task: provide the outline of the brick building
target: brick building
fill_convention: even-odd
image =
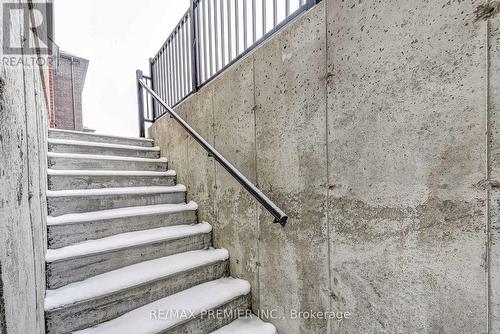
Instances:
[[[54,74],[53,90],[54,102],[54,112],[51,116],[51,126],[60,129],[80,131],[84,131],[82,113],[82,94],[89,62],[89,61],[83,58],[61,51],[58,58],[58,64],[57,69]]]

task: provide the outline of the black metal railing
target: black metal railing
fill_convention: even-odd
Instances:
[[[191,137],[197,141],[208,154],[212,157],[232,176],[267,210],[275,217],[275,222],[285,226],[287,219],[287,215],[261,191],[252,183],[213,147],[184,120],[155,92],[145,80],[152,81],[149,77],[144,76],[140,70],[136,72],[137,80],[139,111],[139,122],[144,124],[144,121],[149,121],[143,116],[148,114],[145,109],[145,100],[148,100],[149,96],[154,100],[154,102],[162,108],[186,130]],[[140,132],[144,133],[144,126],[142,126]]]
[[[145,80],[148,86],[148,87],[152,87],[152,78],[144,75],[139,69],[136,73],[137,88],[138,106],[138,111],[139,133],[140,137],[145,137],[145,122],[152,123],[156,120],[155,112],[153,106],[153,98],[143,90],[142,85],[138,84],[140,80]]]
[[[191,5],[155,56],[150,59],[150,72],[153,90],[173,108],[184,99],[216,76],[229,66],[249,52],[301,13],[317,4],[321,0],[191,0]],[[153,116],[158,117],[165,112],[156,101],[153,106]]]

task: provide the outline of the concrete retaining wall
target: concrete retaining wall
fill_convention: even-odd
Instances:
[[[289,223],[284,229],[272,224],[272,218],[171,119],[164,116],[149,131],[178,173],[179,181],[187,184],[189,197],[200,204],[200,217],[214,224],[215,245],[230,250],[232,275],[251,281],[254,311],[277,310],[270,319],[282,333],[479,333],[500,331],[500,268],[498,260],[500,253],[500,197],[498,193],[500,140],[498,136],[500,96],[500,16],[476,20],[476,8],[485,2],[468,0],[462,1],[393,1],[325,0],[177,107],[176,111],[290,215]],[[349,312],[348,319],[291,319],[294,310]]]
[[[42,75],[38,66],[13,65],[2,61],[0,65],[0,291],[0,334],[28,334],[44,333],[43,299],[45,289],[44,266],[46,219],[46,166],[48,111],[42,83]],[[21,39],[21,22],[14,17],[11,23],[12,38]],[[4,37],[0,28],[0,40]]]

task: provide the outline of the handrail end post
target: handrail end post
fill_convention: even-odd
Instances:
[[[145,129],[144,102],[143,89],[140,83],[140,79],[141,81],[143,77],[143,74],[141,70],[137,70],[136,73],[137,85],[137,89],[138,111],[139,133],[140,138],[144,138],[145,136]]]
[[[280,224],[284,228],[287,223],[288,216],[284,215],[282,216],[278,218],[276,217],[274,221],[274,223]]]

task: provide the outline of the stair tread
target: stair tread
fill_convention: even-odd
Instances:
[[[174,186],[156,186],[134,187],[101,188],[95,189],[87,189],[65,190],[47,190],[47,197],[61,197],[84,196],[96,196],[119,195],[128,195],[151,194],[165,193],[184,192],[186,191],[186,187],[182,184],[178,184]]]
[[[125,149],[141,151],[151,151],[156,152],[160,151],[160,147],[148,147],[128,145],[97,142],[93,142],[74,140],[48,138],[48,144],[72,145],[77,146],[86,146],[91,147],[108,148]]]
[[[162,278],[203,266],[227,260],[229,256],[228,251],[224,249],[210,249],[206,250],[199,250],[182,253],[135,264],[92,277],[80,282],[73,283],[57,289],[51,290],[47,290],[45,301],[45,310],[50,310],[79,302],[88,300],[104,296]]]
[[[85,132],[68,130],[58,129],[49,129],[49,132],[58,133],[56,132],[64,133],[81,134],[87,136],[94,136],[98,138],[113,138],[117,139],[134,140],[148,142],[154,142],[154,139],[135,137],[119,136],[111,135],[96,133]]]
[[[97,254],[151,243],[161,241],[172,240],[199,234],[205,234],[211,232],[212,228],[209,223],[204,222],[199,224],[172,226],[119,234],[104,238],[86,241],[72,245],[56,249],[47,249],[46,262],[52,262]]]
[[[144,158],[136,157],[118,156],[102,155],[84,154],[72,153],[68,153],[48,152],[48,158],[65,158],[78,159],[101,160],[126,161],[143,162],[168,162],[168,159],[163,157],[157,158]]]
[[[51,226],[56,225],[90,222],[100,220],[105,220],[121,218],[139,216],[175,213],[185,211],[192,211],[197,210],[198,206],[195,202],[192,201],[188,203],[176,204],[165,204],[145,206],[129,207],[105,210],[81,213],[61,215],[62,216],[53,217],[49,216],[47,219],[47,225]]]
[[[247,317],[237,319],[231,323],[211,333],[212,334],[276,334],[277,331],[274,325],[264,322],[256,316],[252,315]]]
[[[81,334],[96,334],[100,333],[113,334],[135,334],[158,333],[163,331],[187,320],[185,316],[175,317],[175,314],[169,314],[168,310],[176,311],[180,312],[185,311],[187,316],[200,314],[204,311],[209,310],[222,305],[236,298],[250,294],[250,285],[247,281],[231,278],[224,278],[202,284],[159,300],[129,312],[117,318],[94,327],[75,332]],[[152,312],[157,312],[159,311],[163,312],[157,320],[152,317]]]
[[[133,171],[111,170],[62,170],[48,169],[47,173],[50,176],[128,176],[132,177],[137,176],[146,176],[157,177],[166,176],[164,177],[172,176],[176,176],[176,172],[174,170],[170,170],[162,172],[156,171]]]

